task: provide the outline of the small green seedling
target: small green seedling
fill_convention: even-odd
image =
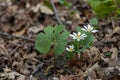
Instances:
[[[52,27],[54,26],[47,26],[44,30],[44,32],[39,33],[36,38],[35,46],[37,50],[41,52],[43,54],[48,54],[49,51],[52,46],[54,49],[54,53],[55,51],[54,56],[54,68],[56,66],[55,63],[56,63],[55,58],[55,56],[61,55],[65,50],[65,47],[67,43],[67,40],[69,36],[69,32],[66,30],[65,30],[63,25],[55,25],[57,26]]]

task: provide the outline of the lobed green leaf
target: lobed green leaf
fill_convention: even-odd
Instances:
[[[54,27],[48,26],[44,29],[44,33],[39,33],[36,38],[35,46],[37,50],[44,54],[46,53],[46,55],[49,51],[51,46],[53,45],[55,49],[53,50],[55,50],[55,54],[57,55],[61,55],[65,50],[65,47],[67,43],[67,40],[69,36],[69,32],[65,30],[63,25],[57,25]]]

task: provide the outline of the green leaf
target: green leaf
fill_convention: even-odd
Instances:
[[[78,49],[78,52],[81,52],[90,47],[90,46],[93,42],[95,38],[93,34],[91,33],[87,33],[87,37],[84,39],[83,44],[83,49],[82,47],[79,51]]]
[[[72,60],[74,58],[75,54],[76,53],[70,52],[66,52],[65,55],[67,59],[68,57],[68,60]]]
[[[79,30],[82,34],[86,34],[88,36],[83,40],[82,44],[80,41],[80,46],[84,46],[79,50],[77,51],[80,52],[81,52],[90,47],[90,46],[94,40],[95,39],[94,35],[90,32],[83,31],[81,28],[82,27],[78,27],[76,28],[79,33]]]
[[[63,25],[58,25],[60,26],[55,26],[55,33],[56,37],[55,41],[56,39],[55,50],[56,55],[60,55],[65,51],[65,47],[67,43],[67,40],[69,36],[69,32],[64,29]]]
[[[120,15],[120,9],[119,7],[116,11],[117,14]]]
[[[47,54],[50,49],[53,37],[53,28],[49,26],[47,27],[46,27],[44,31],[46,33],[39,33],[36,38],[35,45],[36,49],[42,53],[45,54]]]
[[[89,48],[90,46],[93,42],[95,38],[93,34],[88,32],[87,35],[86,39],[85,37],[83,44],[84,42],[84,48]]]
[[[115,0],[88,0],[88,2],[99,18],[100,17],[104,17],[108,15],[112,12],[117,8],[117,2],[116,4]]]
[[[72,3],[71,3],[66,0],[59,0],[59,3],[64,6],[68,6],[66,7],[71,8],[72,7]]]
[[[51,41],[53,38],[54,33],[53,35],[54,28],[51,26],[47,26],[44,30],[45,34],[47,37],[47,39],[48,37]]]
[[[55,48],[55,54],[57,55],[61,55],[65,50],[66,41],[64,44],[64,42],[62,43],[57,43],[54,48]]]
[[[82,30],[80,26],[79,26],[76,28],[77,32],[86,33],[86,32]]]
[[[57,25],[54,27],[54,31],[55,35],[59,35],[64,29],[64,26],[62,25]]]
[[[65,50],[65,47],[67,43],[67,40],[69,36],[69,32],[65,30],[63,25],[57,25],[54,27],[48,26],[44,29],[44,33],[39,33],[36,38],[35,46],[37,50],[44,54],[46,53],[47,54],[50,49],[51,46],[53,45],[54,46],[55,54],[58,55],[62,54]]]
[[[35,44],[36,49],[42,53],[47,53],[49,51],[50,47],[50,43],[51,41],[42,33],[40,33],[39,35],[38,33]]]
[[[98,19],[96,18],[91,18],[93,19],[89,19],[91,20],[89,21],[91,25],[98,26]]]

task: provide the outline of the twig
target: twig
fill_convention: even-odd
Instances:
[[[62,22],[61,22],[59,17],[58,14],[58,13],[54,4],[53,0],[50,0],[50,2],[53,8],[55,15],[56,18],[59,24],[62,24]]]
[[[14,50],[11,51],[13,52],[10,52],[10,56],[11,55],[15,52],[20,48],[20,44],[19,46],[18,44]],[[24,45],[26,41],[22,42],[21,46],[23,46]]]
[[[34,42],[36,41],[27,37],[21,36],[19,36],[11,35],[7,33],[0,32],[0,35],[3,36],[7,36],[7,38],[16,38],[26,40],[33,42]]]

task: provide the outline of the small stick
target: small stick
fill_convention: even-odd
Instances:
[[[7,33],[0,32],[0,35],[3,36],[7,36],[7,38],[16,38],[26,40],[33,42],[34,42],[36,41],[27,37],[21,36],[19,36],[11,35]]]
[[[11,55],[20,48],[20,45],[17,45],[15,49],[11,52],[10,51],[10,55]],[[24,43],[23,41],[21,45],[23,46],[24,45],[26,41],[24,41]]]
[[[50,0],[50,2],[53,8],[55,15],[56,18],[59,24],[62,24],[62,22],[61,22],[59,17],[58,14],[58,13],[54,4],[53,0]]]

